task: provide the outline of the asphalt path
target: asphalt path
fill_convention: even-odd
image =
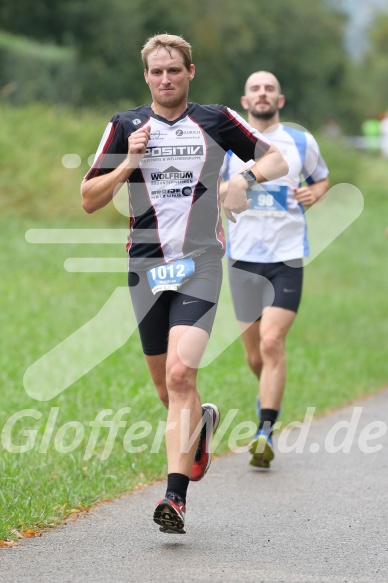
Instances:
[[[154,503],[164,494],[165,482],[159,482],[111,503],[104,504],[66,524],[0,552],[0,581],[8,583],[86,583],[159,582],[302,583],[388,583],[388,389],[307,424],[303,428],[283,433],[276,439],[279,450],[269,471],[255,469],[248,465],[248,453],[230,453],[214,460],[205,479],[189,486],[185,536],[161,534],[152,519]]]

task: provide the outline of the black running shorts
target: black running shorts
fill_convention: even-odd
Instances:
[[[128,283],[144,354],[149,355],[157,355],[167,353],[169,328],[178,325],[196,326],[206,331],[210,335],[214,320],[222,282],[222,259],[220,251],[210,249],[194,258],[195,266],[195,274],[176,291],[163,291],[154,295],[151,291],[147,278],[146,272],[128,272]]]
[[[301,298],[303,278],[303,265],[302,260],[287,261],[287,265],[283,262],[273,263],[254,263],[229,259],[228,263],[229,279],[234,307],[237,320],[244,322],[253,322],[261,318],[264,307],[273,306],[297,312]]]

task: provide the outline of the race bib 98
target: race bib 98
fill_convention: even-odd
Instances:
[[[245,212],[250,215],[268,216],[275,217],[284,217],[287,211],[287,186],[279,185],[269,185],[265,187],[261,185],[257,185],[247,191],[247,198],[253,200],[249,209]]]

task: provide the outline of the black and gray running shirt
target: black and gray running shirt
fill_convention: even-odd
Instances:
[[[244,161],[259,158],[268,151],[270,144],[261,134],[249,126],[245,120],[235,112],[222,105],[201,105],[190,102],[185,112],[177,120],[169,121],[155,114],[148,104],[114,115],[107,127],[100,143],[93,165],[85,178],[89,179],[111,171],[124,160],[128,151],[128,137],[135,131],[144,126],[150,126],[151,132],[145,155],[137,169],[133,171],[128,180],[128,187],[130,195],[130,233],[127,247],[130,259],[130,269],[143,269],[187,256],[207,247],[218,247],[221,255],[225,250],[225,238],[220,215],[219,184],[219,175],[226,151],[231,150]]]

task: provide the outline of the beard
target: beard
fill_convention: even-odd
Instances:
[[[258,111],[255,109],[250,109],[249,112],[251,115],[257,119],[265,120],[269,120],[273,118],[276,113],[277,113],[278,109],[277,107],[271,107],[265,111]]]

